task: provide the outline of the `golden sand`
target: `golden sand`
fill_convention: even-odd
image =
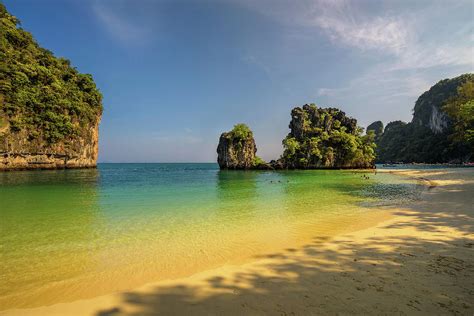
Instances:
[[[450,314],[473,315],[474,308],[474,185],[472,181],[474,169],[458,169],[445,171],[394,171],[404,176],[416,177],[427,182],[427,189],[421,200],[403,208],[389,209],[390,217],[386,217],[381,221],[374,220],[369,228],[353,227],[353,232],[344,232],[334,237],[315,237],[303,244],[277,252],[264,254],[247,263],[235,265],[227,265],[184,278],[150,284],[134,290],[90,299],[25,310],[6,310],[1,315],[254,315],[413,314]]]

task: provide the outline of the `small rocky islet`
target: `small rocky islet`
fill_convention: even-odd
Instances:
[[[334,108],[319,108],[314,104],[306,104],[301,107],[296,107],[291,111],[290,132],[282,142],[284,150],[279,160],[273,160],[268,163],[256,155],[257,149],[252,131],[244,124],[236,124],[232,130],[221,134],[217,148],[218,162],[221,169],[324,169],[373,168],[375,159],[375,146],[374,139],[375,135],[372,131],[363,136],[363,129],[357,125],[357,120],[348,116],[341,110]]]
[[[284,151],[278,160],[267,163],[256,156],[256,146],[250,129],[242,124],[236,125],[237,129],[243,129],[242,125],[249,131],[244,139],[232,131],[221,134],[218,149],[218,162],[221,169],[332,169],[355,168],[373,168],[376,163],[390,163],[471,164],[474,160],[474,74],[468,73],[454,78],[441,80],[420,96],[415,103],[412,122],[407,123],[398,121],[389,122],[385,127],[381,121],[374,122],[367,127],[367,133],[363,136],[363,129],[357,126],[357,121],[336,108],[319,108],[312,104],[296,107],[291,111],[290,132],[283,141]]]

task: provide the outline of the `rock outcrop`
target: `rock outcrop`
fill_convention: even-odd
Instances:
[[[429,90],[424,92],[416,101],[413,111],[413,117],[411,122],[415,125],[429,128],[434,134],[440,134],[447,131],[450,128],[451,122],[449,117],[443,108],[447,100],[458,95],[458,88],[467,82],[474,82],[474,74],[464,74],[454,78],[442,80],[432,86]]]
[[[373,135],[362,136],[356,120],[345,115],[344,111],[334,108],[319,108],[313,104],[307,104],[302,107],[295,107],[291,113],[292,118],[289,125],[290,131],[287,137],[283,140],[284,152],[278,162],[273,164],[276,169],[281,166],[292,169],[319,169],[326,168],[330,169],[349,168],[372,168],[374,164],[374,150]]]
[[[289,126],[291,131],[283,141],[284,151],[280,158],[267,163],[255,155],[257,150],[252,132],[245,124],[237,124],[232,131],[221,134],[217,150],[218,156],[218,162],[221,169],[259,169],[263,170],[274,169],[330,169],[353,168],[373,168],[375,156],[373,134],[361,135],[362,129],[357,126],[357,121],[345,115],[345,113],[335,108],[321,109],[312,104],[294,108],[291,113],[292,118]]]
[[[232,131],[222,133],[220,137],[217,149],[218,157],[218,164],[221,169],[253,169],[256,165],[256,155],[257,149],[252,131],[244,124],[237,124]]]
[[[465,87],[474,86],[474,74],[464,74],[454,78],[442,80],[435,84],[418,98],[414,106],[412,122],[407,123],[396,121],[388,123],[383,132],[376,135],[377,150],[377,162],[382,163],[400,162],[411,163],[460,163],[474,160],[474,140],[468,141],[469,137],[459,137],[470,134],[469,130],[474,130],[474,120],[467,110],[465,117],[457,107],[452,113],[446,108],[448,103],[454,103],[460,105],[472,102],[474,96]],[[372,129],[375,123],[380,129],[383,125],[379,122],[375,122],[367,128]]]
[[[367,132],[372,131],[374,132],[375,140],[375,142],[377,142],[379,138],[383,135],[384,129],[383,123],[380,121],[376,121],[372,123],[366,128]]]
[[[42,139],[29,140],[28,134],[26,131],[2,133],[0,130],[0,171],[19,170],[46,169],[81,168],[91,168],[96,167],[98,155],[98,132],[100,115],[92,126],[82,131],[81,136],[72,136],[62,141],[51,144]]]
[[[95,167],[98,155],[98,130],[102,112],[102,96],[95,84],[91,75],[79,73],[67,59],[55,57],[52,52],[39,46],[30,33],[19,27],[20,20],[8,13],[4,5],[0,4],[0,171],[5,170],[72,168]]]

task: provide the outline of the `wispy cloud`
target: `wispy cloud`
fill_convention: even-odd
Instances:
[[[132,22],[128,17],[118,12],[114,6],[107,5],[103,2],[95,2],[92,6],[93,12],[98,20],[114,38],[126,44],[143,42],[149,34],[149,30],[145,27]]]
[[[405,48],[410,38],[411,22],[404,18],[391,15],[372,16],[358,10],[358,6],[347,0],[304,0],[296,2],[292,1],[244,1],[243,4],[284,24],[315,28],[323,32],[337,45],[344,45],[365,50],[372,49],[394,53],[398,53]]]
[[[387,15],[372,17],[368,17],[362,14],[358,14],[356,9],[347,1],[315,1],[311,10],[312,14],[308,18],[308,24],[316,26],[323,30],[330,37],[332,41],[338,44],[343,44],[359,48],[364,50],[371,49],[381,50],[391,53],[399,53],[408,45],[410,34],[410,22],[400,17]]]
[[[389,118],[395,113],[393,109],[404,105],[407,114],[418,96],[438,80],[474,69],[474,59],[473,36],[474,22],[470,21],[463,24],[447,24],[442,28],[443,34],[436,34],[440,21],[450,21],[445,18],[462,10],[462,6],[450,5],[447,8],[446,3],[428,3],[410,10],[405,6],[405,10],[383,10],[384,4],[377,10],[373,2],[368,8],[367,2],[343,0],[306,0],[298,1],[298,5],[282,0],[268,10],[264,10],[270,3],[261,6],[261,1],[249,5],[260,13],[273,18],[277,21],[291,27],[303,28],[306,34],[313,32],[315,41],[321,33],[336,47],[353,49],[349,53],[353,56],[360,56],[360,51],[373,58],[374,62],[368,64],[365,70],[349,81],[342,80],[339,87],[317,87],[317,98],[323,98],[330,103],[352,104],[354,113],[369,108],[385,109],[380,111],[380,119]],[[371,113],[357,113],[363,118]],[[311,40],[311,36],[304,39]],[[453,10],[447,13],[446,9]]]
[[[243,62],[254,66],[261,70],[268,78],[271,78],[271,67],[261,60],[254,55],[248,54],[245,55],[240,58]]]
[[[460,66],[464,65],[474,67],[474,50],[472,46],[460,46],[445,44],[446,45],[441,44],[437,46],[433,44],[421,45],[415,43],[409,47],[401,54],[398,57],[388,68],[390,70],[419,69],[423,69],[444,66]]]
[[[319,88],[317,92],[317,95],[320,96],[329,96],[327,97],[334,96],[340,89],[323,88]]]
[[[337,0],[303,0],[296,3],[292,1],[263,1],[256,1],[243,2],[249,7],[284,24],[300,26],[320,32],[328,37],[335,46],[355,48],[361,51],[374,51],[388,56],[384,61],[386,69],[398,70],[403,69],[416,69],[455,65],[474,65],[472,43],[474,23],[471,22],[457,30],[456,34],[450,34],[453,40],[441,41],[435,36],[429,39],[424,38],[432,26],[432,16],[438,16],[442,19],[443,10],[445,6],[433,5],[423,6],[423,11],[417,11],[409,12],[364,10],[363,1]],[[465,40],[456,40],[460,38]]]

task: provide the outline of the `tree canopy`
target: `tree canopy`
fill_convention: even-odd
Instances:
[[[240,123],[235,125],[234,125],[233,129],[228,133],[228,136],[233,139],[241,140],[246,139],[250,137],[253,137],[253,134],[251,130],[246,124]]]
[[[290,123],[290,127],[291,131],[283,141],[284,151],[282,155],[281,160],[285,165],[291,168],[341,168],[372,167],[375,155],[374,133],[371,132],[366,135],[362,135],[362,128],[358,127],[355,119],[346,116],[344,112],[334,108],[322,109],[313,104],[302,106],[303,108],[297,107],[292,110],[292,119]]]
[[[416,102],[412,122],[408,123],[397,121],[387,124],[383,133],[376,138],[377,146],[377,162],[405,162],[438,163],[472,161],[474,157],[474,74],[465,74],[454,78],[441,80],[420,96]],[[373,126],[376,122],[367,127]]]
[[[29,139],[43,139],[49,143],[55,143],[67,137],[79,135],[83,129],[97,122],[102,112],[102,97],[95,84],[90,74],[81,74],[71,65],[69,60],[55,57],[52,52],[39,46],[30,33],[22,29],[17,18],[8,13],[4,5],[0,3],[0,123],[12,133],[26,131]]]
[[[448,99],[443,107],[443,109],[451,119],[453,124],[453,130],[450,138],[455,142],[468,144],[472,152],[474,152],[474,80],[472,81],[468,81],[457,88],[457,95]]]

